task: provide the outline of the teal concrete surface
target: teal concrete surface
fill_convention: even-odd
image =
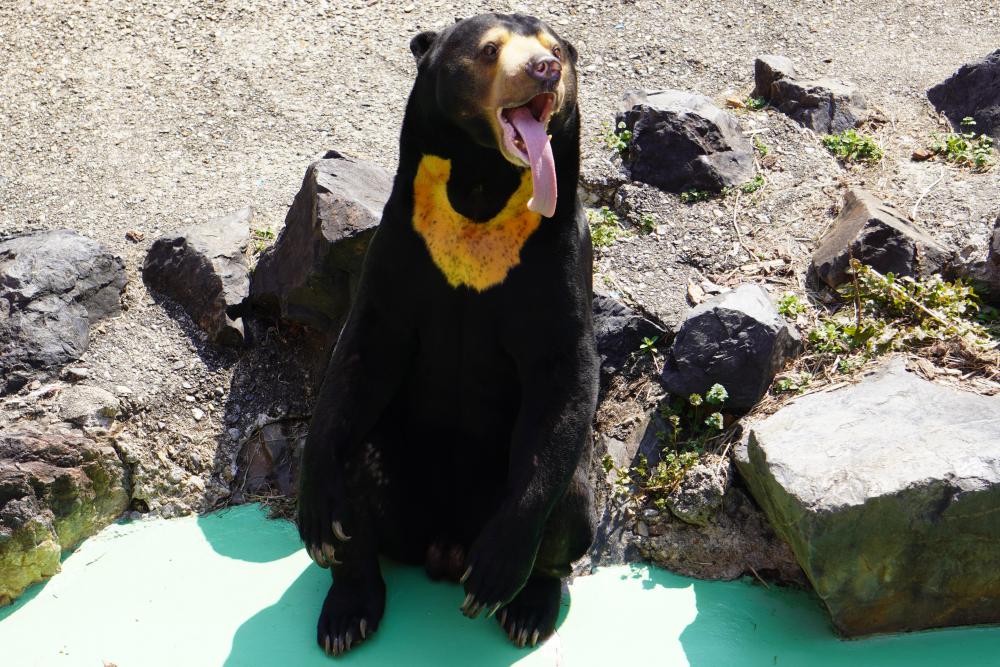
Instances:
[[[0,612],[0,666],[27,667],[32,665],[146,667],[355,665],[360,666],[532,666],[823,667],[992,667],[1000,665],[1000,628],[977,628],[940,631],[846,642],[835,637],[816,599],[805,593],[764,587],[747,582],[699,582],[647,567],[612,567],[574,581],[565,600],[556,636],[534,651],[513,649],[492,619],[467,620],[458,609],[464,595],[458,586],[429,582],[420,570],[386,563],[384,570],[388,588],[387,612],[381,628],[370,641],[335,662],[314,645],[314,621],[330,580],[329,573],[313,565],[301,549],[293,526],[283,521],[268,521],[259,506],[244,506],[197,518],[112,525],[66,558],[61,573]]]

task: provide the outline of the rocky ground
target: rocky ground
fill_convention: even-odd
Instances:
[[[912,162],[909,155],[945,128],[924,94],[963,63],[981,58],[1000,44],[1000,9],[994,3],[930,2],[825,2],[806,6],[792,0],[669,3],[645,1],[551,3],[539,5],[431,2],[407,5],[370,0],[363,2],[8,2],[0,10],[0,236],[65,227],[94,238],[125,260],[128,283],[122,314],[93,326],[89,349],[76,364],[88,381],[120,398],[119,453],[129,464],[135,508],[167,516],[208,509],[230,498],[239,447],[269,422],[292,423],[306,411],[308,381],[281,373],[286,330],[262,328],[252,334],[275,345],[242,354],[214,346],[178,305],[148,291],[139,272],[153,240],[250,205],[262,245],[280,228],[307,165],[332,148],[394,170],[402,111],[415,71],[407,41],[414,34],[487,9],[530,12],[546,20],[579,48],[584,157],[583,184],[592,205],[608,204],[620,214],[624,231],[617,243],[597,251],[595,284],[672,331],[688,306],[687,286],[733,285],[748,280],[765,283],[776,293],[805,290],[805,269],[817,238],[831,225],[847,186],[864,186],[917,220],[942,244],[983,256],[997,211],[1000,169],[980,174],[932,162]],[[757,163],[766,183],[760,191],[690,204],[650,186],[627,182],[604,139],[624,90],[672,88],[703,94],[721,106],[752,91],[754,57],[766,53],[784,54],[809,76],[828,75],[855,82],[867,98],[886,158],[874,167],[843,167],[822,147],[817,136],[774,109],[734,111],[743,129],[770,149]],[[37,395],[31,388],[1,400],[0,427],[59,411],[59,394],[80,376],[65,376],[55,390]],[[623,439],[663,393],[636,386],[620,388],[621,403],[605,415],[608,432]],[[651,215],[655,233],[641,234],[637,223]]]

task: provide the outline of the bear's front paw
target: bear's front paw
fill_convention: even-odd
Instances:
[[[298,501],[298,524],[300,536],[311,558],[318,565],[325,568],[341,564],[350,538],[351,522],[348,516],[348,506],[341,493],[337,492],[336,486],[328,481],[315,483],[304,477],[300,490]]]
[[[317,627],[317,640],[321,648],[329,655],[339,656],[371,636],[378,628],[384,612],[385,602],[385,584],[377,571],[360,577],[352,577],[340,576],[333,584],[324,602]]]
[[[461,609],[468,618],[476,618],[481,611],[487,610],[487,617],[492,616],[502,606],[510,602],[525,584],[532,570],[539,542],[536,532],[529,529],[522,522],[509,520],[493,519],[474,544],[466,561],[467,567],[461,580],[467,594]]]

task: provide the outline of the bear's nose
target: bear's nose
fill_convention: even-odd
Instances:
[[[546,54],[541,56],[535,56],[526,64],[526,68],[530,76],[544,83],[551,84],[557,83],[561,76],[561,64],[560,60],[551,55]]]

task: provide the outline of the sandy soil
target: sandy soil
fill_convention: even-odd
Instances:
[[[73,2],[5,0],[0,9],[0,235],[66,226],[94,237],[125,258],[130,278],[125,315],[98,327],[84,360],[100,386],[130,388],[130,419],[125,423],[153,509],[168,515],[206,506],[225,493],[235,443],[226,429],[247,430],[258,415],[238,409],[228,425],[224,418],[237,355],[211,350],[183,313],[150,297],[137,273],[150,242],[165,233],[251,204],[257,228],[279,228],[308,163],[332,147],[394,169],[402,110],[415,70],[407,44],[411,35],[487,9],[527,11],[548,21],[580,49],[586,181],[600,182],[616,170],[600,137],[624,89],[684,88],[722,101],[751,91],[753,58],[762,53],[784,53],[806,74],[831,75],[856,82],[888,121],[877,130],[888,158],[872,170],[845,170],[826,154],[816,137],[773,111],[741,112],[741,123],[771,147],[778,160],[765,171],[767,186],[756,196],[687,205],[652,189],[628,185],[614,202],[633,219],[650,212],[660,226],[658,235],[633,236],[598,255],[599,282],[668,321],[672,313],[656,304],[690,276],[733,281],[750,258],[736,236],[760,255],[788,258],[789,268],[771,277],[778,290],[797,287],[814,239],[828,226],[845,184],[864,184],[908,211],[930,185],[916,216],[943,242],[984,250],[988,228],[1000,208],[1000,168],[982,176],[907,158],[941,127],[923,92],[965,62],[980,58],[1000,45],[1000,4],[954,0],[869,1],[713,0],[689,2],[446,3],[206,0]],[[125,239],[129,229],[145,235],[138,244]],[[193,406],[209,414],[196,422]]]

